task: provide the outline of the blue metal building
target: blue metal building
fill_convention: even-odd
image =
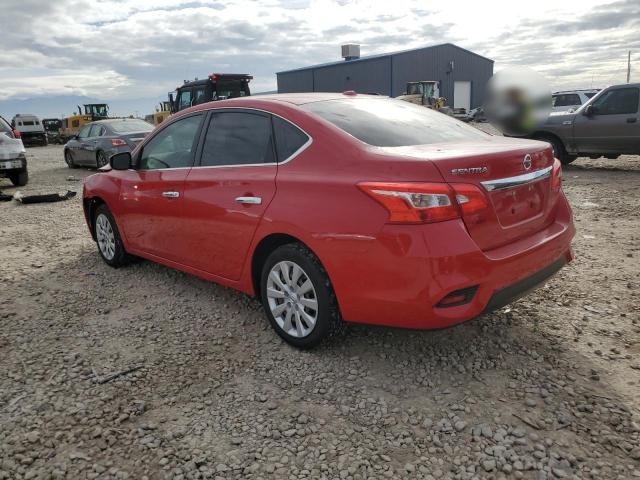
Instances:
[[[486,85],[493,72],[494,61],[450,43],[440,45],[364,57],[345,56],[346,60],[277,72],[278,93],[305,92],[338,92],[353,90],[359,93],[376,93],[394,97],[405,93],[407,81],[434,80],[439,82],[440,95],[447,99],[447,105],[469,109],[480,106],[484,99]]]

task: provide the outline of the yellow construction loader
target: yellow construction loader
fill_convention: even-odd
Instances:
[[[154,113],[145,116],[145,120],[150,123],[156,126],[166,120],[171,114],[171,105],[169,101],[164,101],[159,103]]]
[[[98,120],[108,118],[108,112],[109,108],[107,104],[84,104],[84,114],[80,106],[78,106],[78,113],[65,118],[62,121],[62,125],[60,129],[60,138],[63,143],[67,141],[78,134],[80,130],[85,124]]]
[[[407,85],[405,94],[397,97],[398,99],[430,108],[446,114],[452,114],[452,109],[445,105],[446,99],[440,96],[439,92],[438,81],[416,81],[414,82],[408,82]]]

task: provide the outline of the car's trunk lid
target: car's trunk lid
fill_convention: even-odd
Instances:
[[[429,160],[437,167],[445,181],[451,184],[474,184],[487,196],[488,211],[462,217],[471,236],[481,249],[490,250],[532,234],[546,227],[552,220],[551,211],[554,204],[551,191],[551,181],[553,158],[551,147],[546,143],[530,140],[494,137],[487,141],[483,141],[384,148],[388,153]]]
[[[142,132],[132,132],[125,134],[121,134],[120,137],[123,140],[129,145],[132,150],[141,142],[145,139],[144,138],[151,132],[140,131]]]

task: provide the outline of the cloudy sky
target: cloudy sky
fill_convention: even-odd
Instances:
[[[214,71],[252,73],[255,78],[251,88],[256,92],[276,89],[276,71],[340,59],[340,43],[360,43],[362,56],[447,42],[451,42],[496,60],[495,71],[514,65],[527,65],[546,76],[553,88],[598,87],[626,81],[626,52],[632,49],[632,78],[640,82],[640,0],[599,1],[595,0],[539,0],[532,2],[394,0],[390,1],[325,0],[0,0],[0,107],[22,99],[51,99],[85,96],[143,108],[147,101],[149,111],[184,79],[204,76]]]

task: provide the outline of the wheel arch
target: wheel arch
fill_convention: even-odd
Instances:
[[[532,139],[544,141],[547,139],[553,140],[557,140],[563,148],[566,154],[567,150],[565,142],[560,136],[554,133],[547,131],[542,130],[534,132],[531,136]]]
[[[96,236],[94,222],[95,213],[97,209],[100,205],[107,205],[106,201],[102,198],[98,196],[83,198],[83,204],[85,215],[86,221],[90,231],[92,237],[95,242]]]
[[[260,284],[262,269],[267,258],[274,250],[283,245],[294,243],[300,243],[317,257],[321,264],[324,264],[315,251],[306,243],[301,239],[293,235],[285,233],[271,233],[262,238],[256,245],[253,251],[251,262],[251,284],[255,296],[259,298],[261,290]]]

